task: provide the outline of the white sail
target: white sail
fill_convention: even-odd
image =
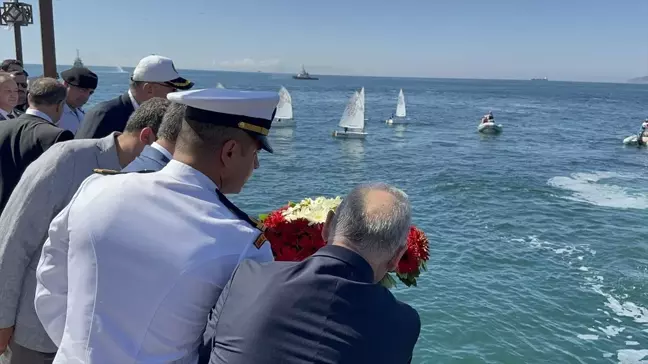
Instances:
[[[226,88],[222,85],[223,84],[219,82],[218,84],[217,82],[216,88],[224,89]]]
[[[364,90],[363,88],[359,94],[356,90],[353,95],[349,100],[343,114],[341,120],[340,118],[339,126],[343,128],[358,129],[364,129]]]
[[[292,119],[293,117],[292,100],[290,95],[286,88],[282,86],[279,92],[280,99],[277,108],[275,116],[276,119]]]
[[[395,116],[398,117],[405,117],[406,115],[406,107],[404,95],[403,90],[401,89],[398,96],[398,99]]]

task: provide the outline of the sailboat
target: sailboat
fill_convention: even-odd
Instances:
[[[352,139],[364,139],[367,134],[364,130],[365,122],[364,114],[365,116],[364,99],[365,101],[364,87],[358,92],[356,90],[349,100],[341,118],[339,123],[339,127],[344,128],[344,131],[333,131],[333,137]]]
[[[225,89],[225,88],[222,83],[218,82],[220,83],[217,83],[216,88]]]
[[[74,67],[84,67],[84,65],[79,55],[79,50],[77,49],[76,51],[77,55],[74,61],[73,66]]]
[[[277,127],[294,126],[295,122],[293,118],[293,114],[292,101],[291,96],[288,91],[285,87],[281,86],[279,93],[280,99],[276,110],[275,117],[272,124],[273,127]]]
[[[391,116],[390,118],[385,121],[388,124],[401,124],[405,122],[404,119],[406,116],[406,106],[404,94],[401,88],[398,97],[396,109],[396,113]]]

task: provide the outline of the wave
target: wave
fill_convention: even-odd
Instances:
[[[622,174],[611,172],[595,172],[591,173],[573,173],[569,177],[561,176],[557,176],[548,180],[547,184],[553,187],[572,192],[571,196],[563,196],[567,199],[599,206],[626,209],[648,209],[648,191],[645,190],[646,183],[646,179],[637,175],[627,174]],[[621,181],[629,182],[633,187],[625,187],[617,185],[602,183],[610,179],[617,179]],[[637,190],[642,186],[644,190]]]
[[[606,300],[602,302],[603,308],[596,309],[617,324],[615,325],[606,324],[595,319],[596,326],[587,328],[587,333],[576,334],[577,338],[584,341],[596,341],[603,337],[610,339],[623,334],[627,335],[624,341],[625,347],[616,350],[616,356],[619,364],[648,363],[648,349],[636,348],[647,343],[632,340],[633,336],[625,333],[625,331],[648,332],[648,308],[630,301],[627,296],[616,293],[614,289],[604,288],[604,277],[594,268],[582,266],[584,260],[590,260],[596,258],[596,252],[588,244],[576,245],[568,245],[544,241],[535,236],[530,236],[523,239],[512,239],[512,241],[523,243],[536,250],[550,252],[559,256],[566,262],[569,269],[576,269],[581,272],[581,276],[584,280],[583,287],[601,296]],[[612,353],[604,353],[602,357],[609,358],[615,355]]]

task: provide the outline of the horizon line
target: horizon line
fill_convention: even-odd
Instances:
[[[381,78],[404,79],[439,80],[462,80],[485,81],[524,81],[533,82],[533,79],[511,78],[475,78],[428,76],[400,76],[378,75],[344,74],[324,73],[312,74],[317,75],[337,77]],[[190,71],[224,72],[229,73],[260,74],[281,75],[294,75],[294,73],[280,72],[254,71],[228,70],[209,68],[179,68],[177,70]],[[643,83],[637,82],[630,82],[631,80],[643,78],[648,76],[638,76],[625,81],[587,81],[565,80],[557,79],[555,80],[549,79],[545,82],[585,83],[623,84],[633,84],[638,85]],[[85,65],[87,68],[92,67],[115,68],[119,67],[123,69],[124,67],[134,69],[135,67],[130,66],[108,65]],[[42,67],[44,65],[37,63],[24,63],[24,65],[38,66]],[[57,68],[62,67],[71,67],[74,65],[62,64],[56,64]]]

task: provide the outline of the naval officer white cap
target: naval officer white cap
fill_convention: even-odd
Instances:
[[[215,88],[168,93],[167,97],[170,101],[186,105],[185,118],[193,121],[237,128],[245,131],[259,141],[265,150],[271,153],[274,152],[267,139],[280,97],[277,92],[255,91],[245,91]]]

